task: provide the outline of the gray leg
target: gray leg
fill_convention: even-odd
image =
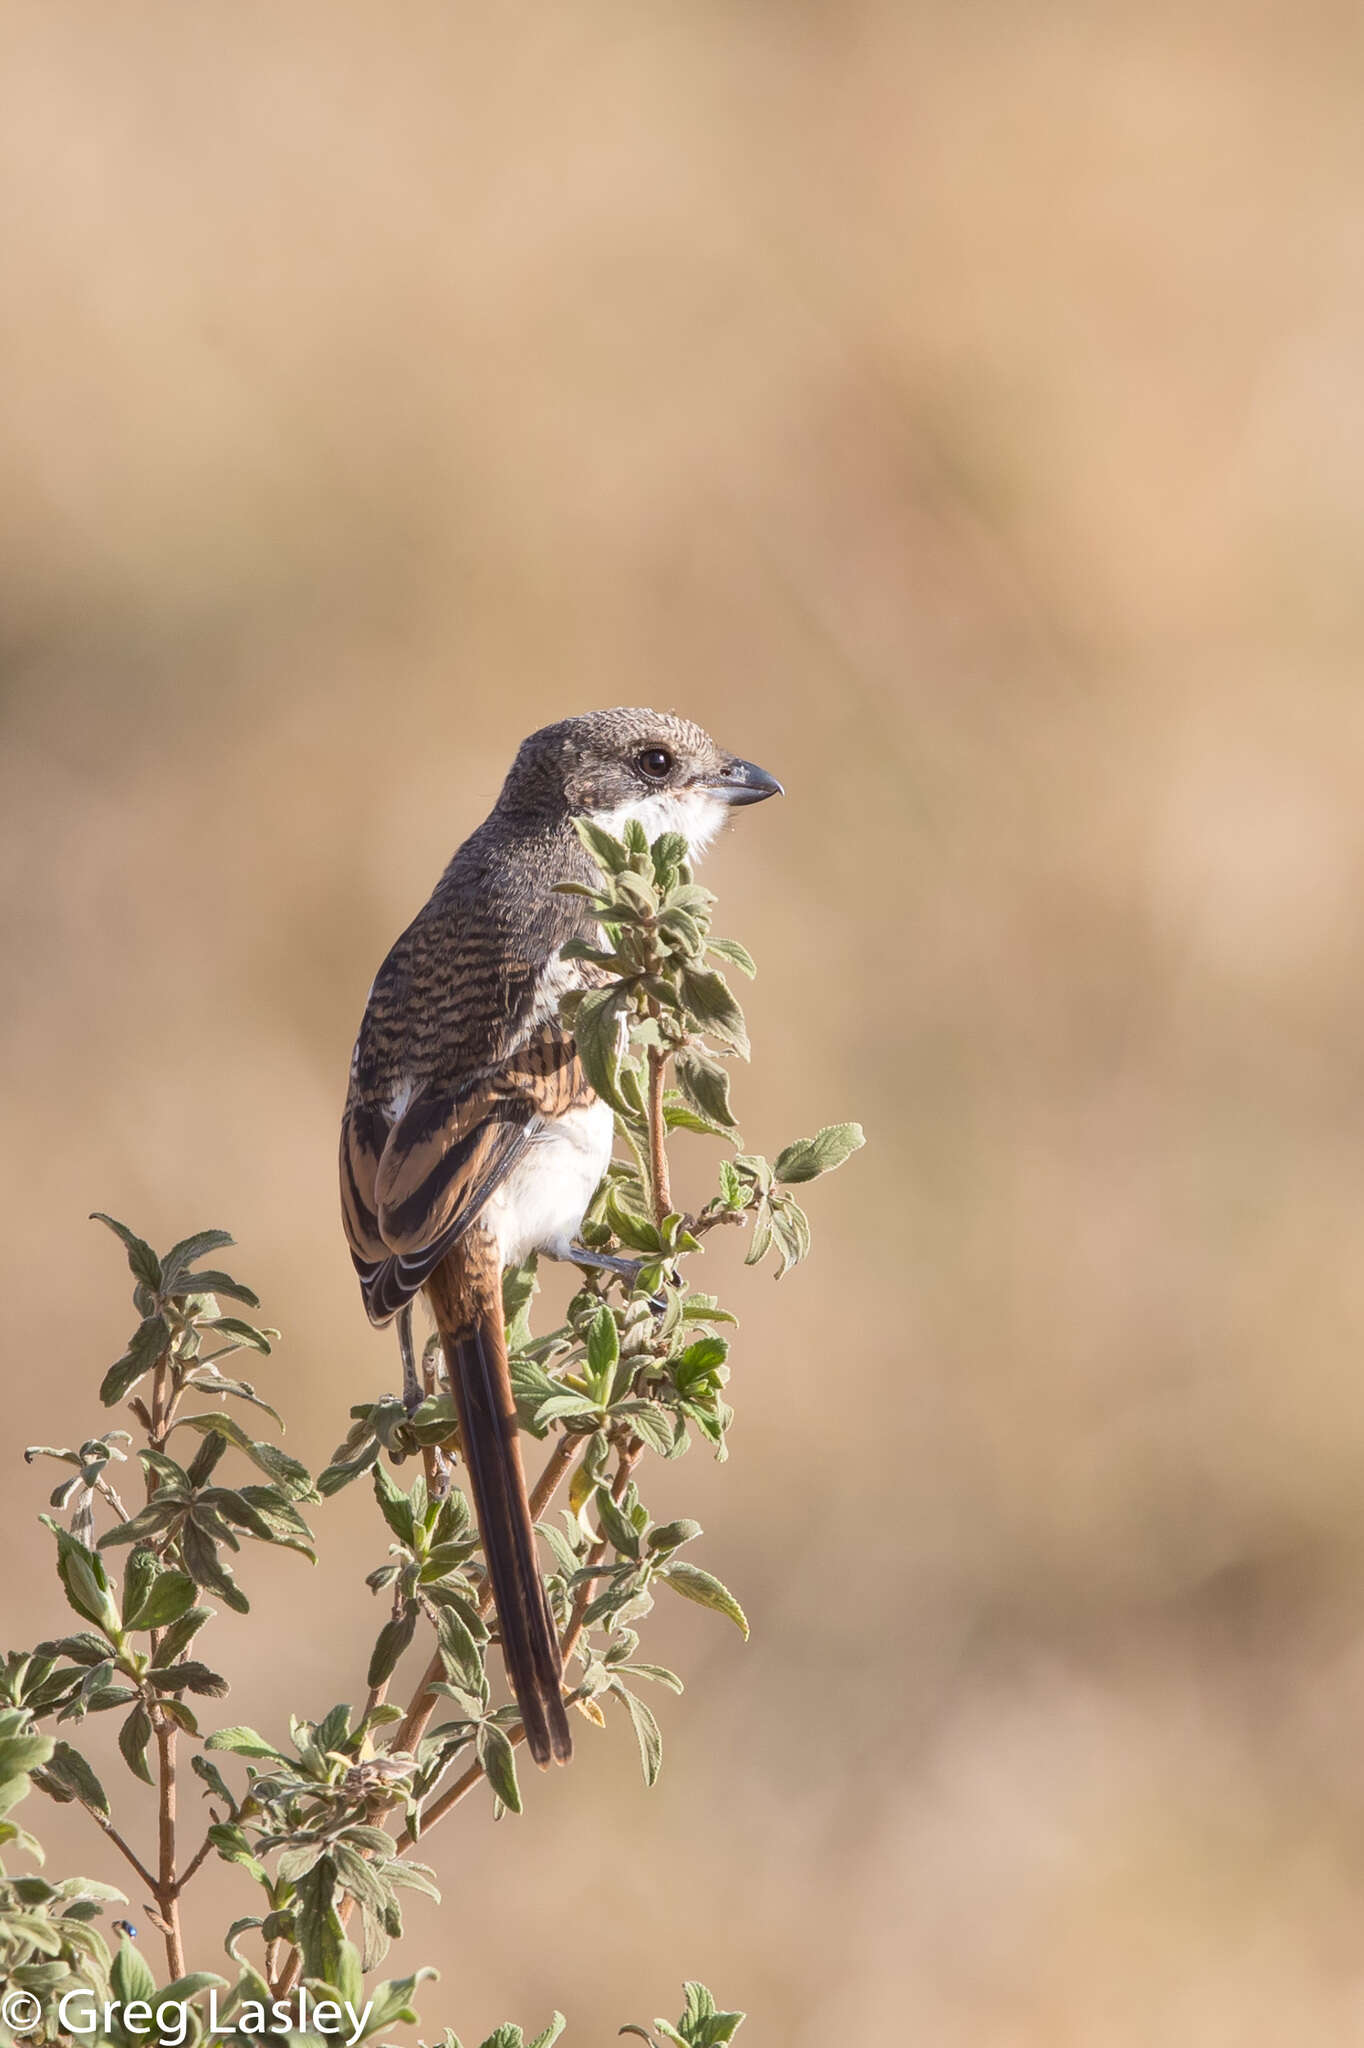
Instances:
[[[423,1390],[415,1359],[412,1331],[412,1309],[410,1301],[400,1311],[397,1320],[397,1328],[403,1372],[403,1403],[408,1415],[413,1414],[423,1399]]]
[[[606,1253],[570,1243],[563,1250],[551,1252],[551,1256],[573,1263],[585,1269],[606,1271],[623,1279],[633,1287],[645,1265],[655,1263],[654,1260],[632,1259]],[[649,1300],[656,1313],[661,1314],[667,1305],[665,1295],[656,1292]]]
[[[653,1263],[642,1259],[631,1259],[588,1248],[577,1244],[570,1244],[562,1251],[551,1254],[585,1269],[606,1271],[634,1283],[646,1263]]]

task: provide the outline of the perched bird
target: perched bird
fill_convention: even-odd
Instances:
[[[498,1617],[504,1660],[536,1763],[568,1759],[572,1744],[562,1698],[562,1659],[537,1560],[507,1362],[501,1272],[536,1251],[600,1269],[614,1261],[574,1241],[613,1150],[613,1112],[592,1092],[559,1012],[560,996],[583,983],[584,966],[559,956],[566,940],[596,935],[582,897],[555,893],[556,882],[597,878],[572,821],[588,817],[618,834],[633,817],[650,835],[680,831],[697,857],[734,806],[752,804],[781,791],[771,774],[720,749],[700,727],[670,714],[620,707],[566,719],[532,734],[521,746],[492,813],[457,851],[425,906],[394,945],[373,983],[352,1060],[339,1152],[343,1221],[367,1312],[376,1325],[399,1315],[408,1403],[419,1399],[408,1321],[413,1297],[425,1288],[443,1348]]]

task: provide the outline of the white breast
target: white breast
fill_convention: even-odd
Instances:
[[[677,832],[688,840],[691,860],[697,860],[714,838],[726,816],[726,806],[721,799],[701,790],[668,790],[632,800],[613,809],[594,814],[594,822],[619,838],[627,821],[633,818],[640,823],[651,843],[664,832]]]
[[[542,1129],[488,1202],[482,1218],[496,1235],[503,1266],[519,1264],[532,1251],[543,1251],[554,1257],[564,1257],[580,1228],[586,1210],[604,1174],[611,1155],[614,1127],[610,1106],[598,1099],[569,1111]]]

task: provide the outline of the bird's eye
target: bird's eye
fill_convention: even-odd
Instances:
[[[653,780],[663,780],[673,766],[673,755],[663,747],[650,747],[642,750],[636,755],[636,765],[645,776]]]

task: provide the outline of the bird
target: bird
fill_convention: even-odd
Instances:
[[[439,1334],[497,1616],[502,1655],[531,1756],[541,1767],[572,1756],[559,1641],[538,1564],[508,1366],[501,1283],[503,1271],[536,1253],[600,1269],[629,1264],[580,1245],[577,1233],[612,1156],[613,1110],[589,1085],[559,1002],[594,970],[561,954],[566,941],[598,937],[586,899],[554,885],[599,879],[574,823],[586,818],[617,835],[635,818],[649,837],[680,832],[697,860],[732,811],[783,792],[775,776],[717,745],[700,726],[670,712],[621,706],[569,717],[535,731],[520,745],[492,811],[455,852],[427,902],[386,955],[371,988],[355,1044],[341,1129],[340,1174],[343,1224],[366,1310],[375,1326],[398,1319],[408,1409],[420,1399],[411,1341],[411,1309],[423,1290]]]

